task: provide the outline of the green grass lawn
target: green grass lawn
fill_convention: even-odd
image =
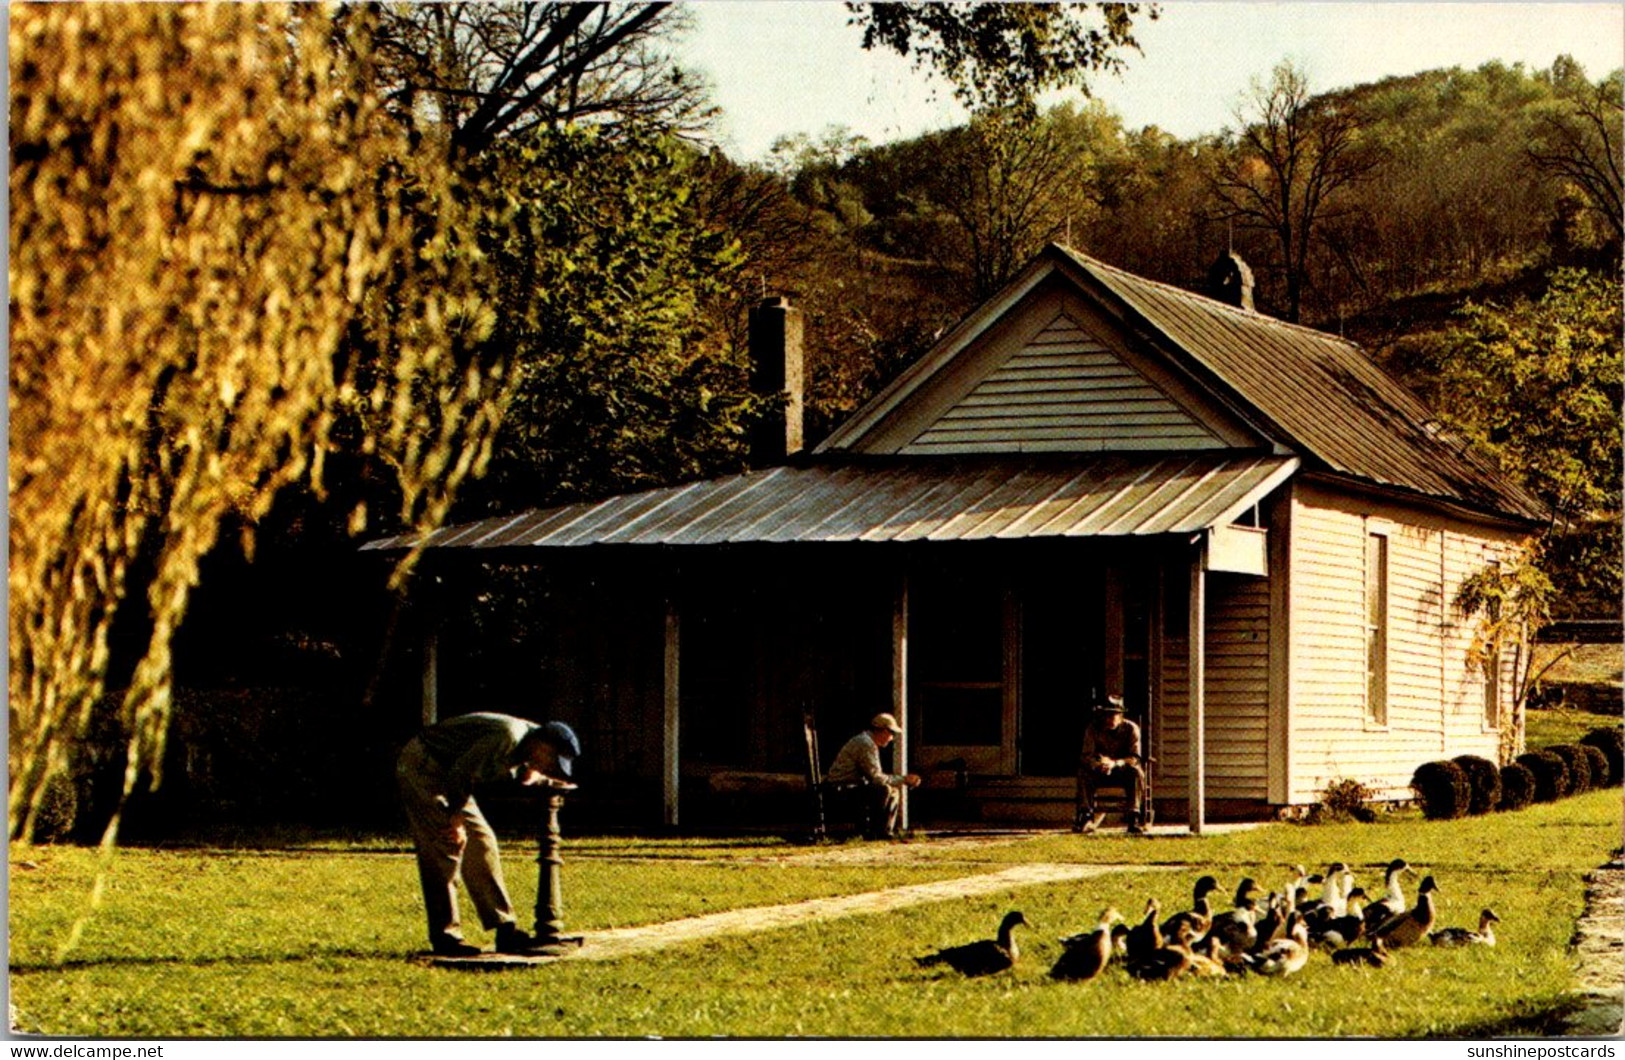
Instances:
[[[582,932],[716,911],[985,873],[1028,861],[1120,864],[1120,873],[696,943],[637,957],[483,974],[425,968],[406,959],[420,947],[421,915],[412,858],[400,848],[374,842],[263,850],[126,850],[117,855],[103,905],[64,964],[53,963],[53,951],[86,899],[96,853],[68,847],[11,847],[11,998],[19,1031],[96,1037],[877,1036],[1469,1037],[1550,1032],[1573,1006],[1574,960],[1568,944],[1583,903],[1582,878],[1621,842],[1621,794],[1613,788],[1508,815],[1435,823],[1401,812],[1371,825],[1277,826],[1229,835],[1146,840],[1054,833],[971,848],[924,839],[906,844],[895,864],[856,865],[772,840],[715,842],[642,839],[571,839],[563,872],[567,928]],[[1320,954],[1296,977],[1146,984],[1113,970],[1092,984],[1054,983],[1043,974],[1059,952],[1056,937],[1087,927],[1106,903],[1133,917],[1154,894],[1168,910],[1186,907],[1195,875],[1210,870],[1231,888],[1242,873],[1279,887],[1292,863],[1349,862],[1363,884],[1380,886],[1380,864],[1403,855],[1441,884],[1442,924],[1473,924],[1485,904],[1504,917],[1494,951],[1406,951],[1381,972],[1339,968]],[[1022,963],[1010,973],[980,981],[915,966],[911,956],[987,934],[1008,908],[1021,908],[1032,922]],[[506,849],[510,886],[522,909],[534,901],[534,847],[515,842]]]
[[[1525,745],[1530,750],[1575,743],[1594,730],[1612,724],[1619,725],[1618,720],[1587,711],[1561,707],[1527,709],[1525,716]]]

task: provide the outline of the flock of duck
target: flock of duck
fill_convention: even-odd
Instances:
[[[1482,909],[1477,930],[1460,927],[1436,928],[1435,896],[1441,893],[1432,875],[1421,878],[1414,905],[1407,905],[1402,880],[1414,872],[1404,859],[1394,859],[1385,869],[1385,893],[1374,901],[1343,862],[1334,862],[1321,874],[1307,874],[1301,865],[1282,891],[1272,891],[1260,902],[1261,887],[1251,878],[1241,879],[1229,910],[1215,911],[1210,897],[1222,889],[1213,875],[1203,875],[1194,884],[1192,907],[1163,918],[1159,901],[1148,899],[1143,920],[1129,925],[1116,908],[1106,907],[1092,930],[1060,938],[1062,953],[1048,974],[1059,980],[1092,981],[1115,961],[1136,978],[1150,980],[1243,974],[1282,976],[1301,971],[1316,948],[1329,951],[1333,963],[1380,968],[1391,960],[1393,950],[1428,942],[1436,946],[1494,946],[1497,916],[1490,908]],[[922,966],[944,964],[968,976],[988,975],[1014,967],[1020,956],[1014,929],[1029,924],[1020,911],[1005,915],[995,938],[942,949],[915,960]]]

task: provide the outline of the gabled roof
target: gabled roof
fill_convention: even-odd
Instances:
[[[1004,290],[954,328],[936,347],[857,413],[817,450],[824,454],[859,448],[866,433],[875,430],[977,343],[977,339],[1050,277],[1062,277],[1116,321],[1141,349],[1155,352],[1211,396],[1284,449],[1306,458],[1305,468],[1517,521],[1538,522],[1547,517],[1542,503],[1499,473],[1486,458],[1445,435],[1431,412],[1349,341],[1129,274],[1069,248],[1052,243]]]
[[[1269,455],[1207,452],[1198,454],[1073,454],[1033,457],[890,457],[830,460],[808,466],[786,466],[465,524],[436,531],[421,542],[427,548],[494,549],[604,545],[708,545],[773,542],[914,541],[1122,536],[1185,533],[1228,524],[1279,486],[1297,468],[1298,460]],[[369,542],[363,549],[386,550],[411,548],[418,540],[411,534]]]

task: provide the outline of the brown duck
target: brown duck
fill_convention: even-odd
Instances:
[[[968,976],[979,976],[997,973],[1013,967],[1020,955],[1013,935],[1014,927],[1028,925],[1020,911],[1010,911],[1003,919],[999,927],[996,939],[986,939],[941,949],[932,954],[915,958],[921,967],[945,964]]]
[[[1379,939],[1391,950],[1416,943],[1427,937],[1435,922],[1435,906],[1434,895],[1439,892],[1433,877],[1429,875],[1423,879],[1419,887],[1417,900],[1414,907],[1390,919],[1369,933],[1374,940]]]
[[[1070,981],[1089,981],[1099,975],[1109,964],[1113,952],[1112,927],[1123,919],[1117,909],[1109,907],[1101,913],[1097,926],[1093,931],[1060,939],[1063,951],[1048,974],[1053,978]]]
[[[1153,897],[1148,899],[1144,918],[1141,922],[1131,927],[1126,937],[1126,953],[1129,960],[1140,960],[1163,946],[1164,938],[1157,922],[1160,915],[1160,903]]]
[[[1161,924],[1161,932],[1165,938],[1176,938],[1180,924],[1188,924],[1191,929],[1191,938],[1199,938],[1206,934],[1211,926],[1213,913],[1209,896],[1220,889],[1217,880],[1212,875],[1204,875],[1197,880],[1193,892],[1193,904],[1191,909],[1175,913]]]

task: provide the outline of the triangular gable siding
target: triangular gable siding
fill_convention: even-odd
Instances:
[[[906,454],[1018,451],[1221,449],[1225,443],[1063,312],[902,451]]]

